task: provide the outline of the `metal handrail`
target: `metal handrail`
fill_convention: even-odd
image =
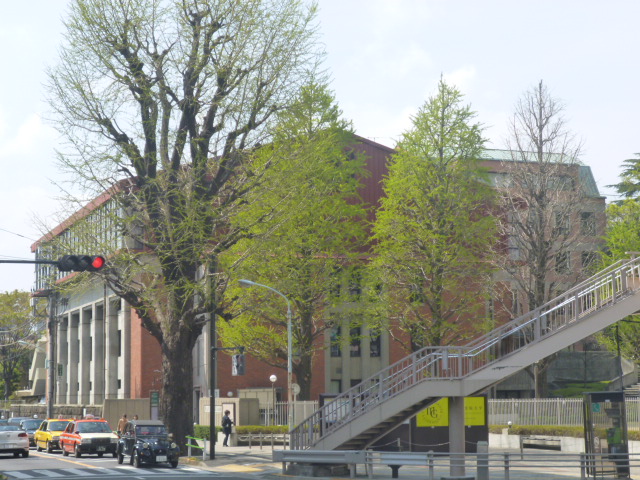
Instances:
[[[625,261],[619,261],[536,309],[521,316],[462,346],[425,347],[389,366],[336,397],[303,421],[291,431],[291,449],[307,449],[361,415],[405,392],[418,384],[435,380],[462,379],[490,366],[528,346],[548,338],[563,328],[614,304],[622,298],[635,292],[640,286],[640,257]],[[505,371],[505,375],[511,375],[513,371]]]

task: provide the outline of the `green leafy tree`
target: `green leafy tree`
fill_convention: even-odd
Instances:
[[[635,198],[628,198],[618,203],[608,204],[607,209],[607,227],[605,239],[606,244],[602,261],[602,267],[610,265],[619,260],[625,260],[629,258],[629,252],[640,252],[640,202]],[[640,352],[637,347],[640,343],[640,316],[632,315],[624,320],[606,329],[598,335],[598,341],[606,347],[609,351],[617,353],[619,348],[621,355],[636,362],[640,362]],[[629,184],[622,183],[616,187],[621,194],[629,190]]]
[[[14,391],[20,380],[24,381],[27,376],[33,350],[35,342],[35,323],[30,311],[29,298],[29,292],[16,291],[0,293],[0,365],[3,388],[3,399],[8,400]]]
[[[357,252],[364,238],[364,219],[366,213],[358,196],[359,180],[364,174],[363,159],[352,151],[355,140],[350,124],[343,119],[332,95],[326,86],[314,83],[304,88],[293,107],[278,116],[279,126],[273,142],[262,149],[261,154],[276,160],[261,188],[253,190],[247,197],[251,207],[246,213],[251,229],[251,237],[238,243],[227,259],[235,277],[247,279],[272,287],[282,293],[290,300],[293,312],[292,331],[295,360],[292,365],[296,381],[301,387],[300,398],[309,400],[314,353],[324,346],[319,341],[326,329],[347,315],[344,306],[337,314],[337,307],[352,299],[338,285],[355,265]],[[282,298],[264,288],[241,289],[236,286],[228,290],[229,296],[237,297],[236,316],[231,321],[221,323],[219,329],[221,337],[227,345],[243,345],[251,355],[272,366],[286,369],[288,356],[286,305]],[[260,223],[254,220],[267,217],[267,211],[273,220]]]
[[[611,185],[608,187],[614,187],[623,198],[637,198],[640,194],[640,153],[635,153],[636,158],[623,160],[623,172],[620,177],[622,178],[619,184]]]
[[[158,341],[162,354],[162,385],[159,411],[180,444],[193,430],[192,349],[211,313],[224,314],[224,307],[214,300],[221,297],[228,277],[218,270],[220,256],[247,234],[248,225],[235,226],[234,220],[247,205],[245,195],[260,182],[263,174],[273,163],[272,159],[254,155],[258,145],[269,142],[276,113],[288,109],[303,86],[315,75],[321,54],[316,42],[315,5],[297,0],[79,0],[71,3],[58,65],[49,72],[50,101],[67,144],[59,158],[64,168],[74,174],[74,188],[86,187],[91,198],[106,191],[111,200],[85,219],[98,222],[99,229],[83,235],[85,251],[99,251],[100,246],[118,244],[102,276],[112,290],[134,307],[143,325]],[[73,250],[79,237],[71,235],[55,248]],[[79,227],[83,212],[73,219]]]
[[[374,225],[375,244],[372,265],[388,316],[411,340],[411,351],[430,345],[443,345],[470,334],[478,322],[469,322],[472,318],[483,317],[485,287],[490,284],[492,251],[496,240],[494,219],[488,213],[493,201],[493,195],[478,161],[484,145],[481,125],[475,121],[475,114],[469,106],[463,105],[463,96],[458,90],[441,80],[436,94],[428,100],[413,119],[413,127],[404,134],[391,161],[384,187],[385,194]]]

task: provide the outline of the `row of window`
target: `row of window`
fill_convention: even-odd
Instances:
[[[350,328],[349,355],[351,357],[362,357],[362,344],[361,327],[356,327],[351,329]],[[331,332],[330,357],[342,357],[342,346],[341,327],[334,327]],[[369,341],[369,357],[381,357],[381,336],[372,334],[368,337]]]

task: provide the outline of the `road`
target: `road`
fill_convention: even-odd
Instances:
[[[10,454],[0,454],[0,473],[5,476],[0,478],[28,480],[29,479],[69,479],[80,480],[90,478],[96,480],[104,478],[117,479],[119,477],[123,478],[163,480],[189,476],[194,480],[201,480],[212,479],[223,480],[225,476],[193,466],[181,464],[176,469],[170,468],[169,464],[152,467],[135,468],[127,463],[118,466],[116,459],[109,456],[100,458],[95,455],[84,455],[80,458],[64,457],[59,451],[49,454],[45,452],[37,452],[33,448],[28,458],[15,458]],[[227,476],[227,478],[238,480],[238,476]]]

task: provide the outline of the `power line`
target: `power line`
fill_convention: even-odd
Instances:
[[[8,230],[0,227],[0,231],[6,232],[19,237],[24,238],[31,241],[37,241],[34,239],[21,234]]]

